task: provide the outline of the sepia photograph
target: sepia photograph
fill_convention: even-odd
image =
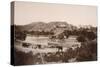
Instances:
[[[13,1],[15,2],[11,2],[11,64],[16,66],[23,65],[29,65],[48,64],[54,64],[65,63],[82,62],[93,61],[97,61],[97,6],[83,5],[65,4],[47,3],[31,2],[17,1]]]

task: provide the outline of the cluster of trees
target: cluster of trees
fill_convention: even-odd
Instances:
[[[23,40],[25,40],[27,33],[26,35],[26,31],[22,30],[21,29],[20,27],[15,25],[14,28],[14,39]]]
[[[77,40],[80,42],[83,42],[87,40],[92,40],[96,38],[97,36],[97,29],[98,28],[94,27],[91,26],[90,28],[86,28],[82,27],[77,29],[71,30],[65,30],[61,33],[57,35],[52,35],[51,39],[52,38],[64,39],[64,35],[67,39],[70,35],[78,36]]]
[[[94,27],[95,31],[93,30],[93,26],[92,28],[88,29],[83,28],[79,29],[79,31],[77,40],[80,42],[90,41],[96,39],[97,37],[97,31]]]
[[[76,30],[65,30],[63,33],[68,36],[70,35],[74,35],[79,37],[76,39],[80,42],[84,42],[88,40],[94,40],[97,36],[97,28],[96,27],[86,28],[82,27],[84,28],[80,28]]]
[[[28,34],[35,35],[53,35],[55,33],[51,31],[47,31],[41,30],[43,31],[32,31],[28,32]]]
[[[67,39],[70,35],[73,35],[78,36],[77,40],[81,42],[83,42],[87,40],[92,40],[96,38],[97,36],[97,28],[96,27],[92,27],[92,26],[89,28],[83,28],[85,27],[81,28],[83,27],[77,29],[71,30],[65,30],[61,33],[59,35],[55,35],[54,37],[54,31],[43,31],[45,30],[37,31],[29,31],[21,30],[23,29],[19,26],[14,25],[15,32],[14,30],[15,36],[14,34],[15,38],[16,39],[25,40],[27,34],[36,35],[45,35],[46,36],[51,35],[52,37],[50,38],[56,38],[57,37],[59,39],[64,39],[64,37],[65,35]]]

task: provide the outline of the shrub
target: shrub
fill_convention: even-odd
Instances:
[[[77,40],[80,42],[85,42],[86,40],[85,36],[81,35],[77,37]]]
[[[93,41],[92,41],[82,44],[82,45],[79,49],[77,57],[78,62],[79,61],[90,61],[97,60],[97,40]]]

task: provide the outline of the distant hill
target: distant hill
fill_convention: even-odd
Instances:
[[[33,22],[29,24],[25,25],[14,25],[15,31],[15,32],[17,35],[15,36],[19,36],[19,34],[28,33],[26,34],[37,35],[58,35],[64,32],[64,30],[71,30],[69,31],[73,30],[71,31],[79,29],[77,27],[67,23],[68,22],[56,21],[54,22],[45,23],[43,22]],[[34,33],[33,34],[33,32],[34,32]]]
[[[34,22],[30,24],[26,25],[25,25],[19,28],[23,28],[23,30],[30,31],[46,31],[57,30],[54,28],[57,28],[57,26],[64,25],[66,27],[63,29],[70,30],[77,29],[77,27],[67,23],[68,22],[57,21],[53,22],[46,23],[42,22]]]

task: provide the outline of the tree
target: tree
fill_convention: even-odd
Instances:
[[[71,31],[66,30],[63,32],[64,36],[66,36],[67,39],[69,36],[70,33],[71,35]]]
[[[94,40],[96,38],[96,34],[95,33],[91,31],[92,32],[87,32],[87,38],[90,40]]]
[[[62,33],[58,35],[58,39],[64,39],[64,34]]]
[[[86,40],[85,36],[81,35],[77,37],[77,40],[80,42],[85,42]]]

